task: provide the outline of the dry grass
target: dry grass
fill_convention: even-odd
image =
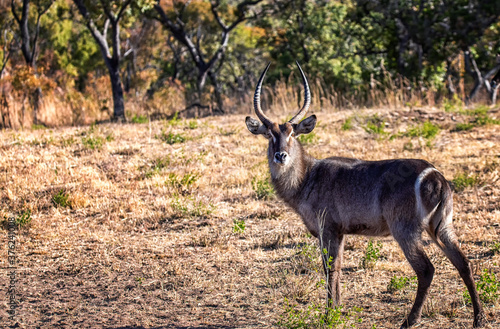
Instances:
[[[320,259],[315,239],[308,235],[298,217],[275,197],[258,199],[251,180],[266,178],[265,140],[251,135],[244,126],[244,115],[172,123],[157,121],[146,124],[131,124],[29,131],[1,131],[0,136],[1,217],[31,212],[31,222],[20,229],[17,244],[19,263],[17,289],[21,305],[17,317],[21,327],[60,328],[180,327],[274,327],[284,312],[285,298],[299,309],[324,302],[324,288],[317,284],[322,277]],[[477,184],[455,194],[455,223],[463,249],[471,258],[477,279],[483,269],[491,269],[500,279],[500,254],[491,250],[491,244],[500,240],[499,159],[500,125],[479,126],[467,131],[451,132],[456,121],[466,121],[464,115],[431,109],[413,110],[320,111],[316,135],[306,147],[311,154],[320,157],[335,155],[373,159],[404,157],[424,158],[435,164],[449,180],[465,172],[475,175]],[[345,311],[358,307],[359,328],[395,328],[408,312],[415,294],[413,287],[389,294],[387,286],[393,276],[414,276],[398,246],[389,238],[382,239],[381,258],[370,271],[359,267],[369,239],[352,236],[347,239],[342,284]],[[420,328],[471,328],[473,307],[464,305],[462,294],[465,288],[455,269],[436,247],[430,244],[426,249],[436,268],[436,274]],[[397,134],[427,120],[442,127],[440,133],[432,140]],[[0,299],[6,301],[7,271],[7,248],[1,251]],[[384,123],[384,134],[369,134],[365,123],[376,113]],[[498,302],[486,307],[490,328],[499,328],[500,307]],[[4,301],[0,306],[0,322],[5,324],[7,305]],[[171,144],[157,137],[163,133],[184,137],[170,139]],[[341,130],[348,117],[353,117],[350,129]],[[0,244],[6,245],[7,234],[3,225]],[[233,227],[243,220],[244,230]]]

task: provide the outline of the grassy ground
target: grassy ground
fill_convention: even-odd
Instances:
[[[0,218],[4,218],[0,236],[2,247],[7,245],[7,216],[15,215],[19,228],[15,250],[19,259],[15,289],[21,304],[15,319],[22,328],[208,328],[288,327],[312,327],[320,320],[325,297],[319,251],[316,241],[306,231],[299,218],[274,196],[267,180],[266,140],[249,134],[244,125],[244,116],[226,116],[200,120],[179,120],[119,125],[107,124],[92,127],[0,132]],[[500,129],[497,111],[425,110],[375,110],[334,112],[318,111],[319,123],[313,134],[301,138],[309,152],[318,158],[333,155],[371,159],[408,157],[429,159],[455,186],[455,225],[463,248],[473,265],[476,281],[488,269],[500,282],[500,205],[499,192],[500,154]],[[415,293],[414,275],[397,245],[391,238],[377,239],[367,253],[368,238],[351,236],[347,239],[342,281],[344,307],[336,314],[339,327],[350,325],[356,328],[396,328],[409,312]],[[472,324],[472,306],[466,304],[463,294],[465,287],[457,272],[436,246],[429,243],[426,250],[437,271],[419,328],[470,328]],[[0,323],[7,323],[9,273],[6,246],[0,249]],[[490,329],[500,326],[500,300],[494,297],[494,279],[483,276],[482,282],[489,283],[493,296],[486,306]],[[368,266],[361,261],[368,256],[376,260]]]

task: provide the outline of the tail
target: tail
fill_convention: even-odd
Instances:
[[[427,232],[436,243],[442,248],[445,241],[455,240],[456,238],[452,225],[453,209],[453,192],[452,192],[448,182],[443,178],[444,183],[442,186],[439,203],[433,214],[432,214],[427,227]]]

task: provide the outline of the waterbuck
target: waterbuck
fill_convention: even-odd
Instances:
[[[259,79],[254,96],[254,110],[261,122],[250,117],[246,117],[246,125],[251,133],[265,136],[269,141],[267,156],[273,185],[279,197],[298,213],[311,234],[321,239],[332,260],[331,266],[324,266],[328,283],[328,306],[338,305],[340,301],[340,287],[341,267],[345,234],[359,234],[369,236],[393,236],[400,246],[418,278],[417,296],[409,315],[400,328],[407,328],[419,321],[434,273],[434,267],[423,250],[422,233],[424,229],[457,269],[470,294],[474,311],[474,328],[483,326],[486,320],[474,282],[469,261],[460,249],[452,222],[452,211],[453,205],[452,192],[445,177],[427,161],[415,159],[400,159],[376,161],[365,161],[351,158],[333,157],[319,160],[307,155],[296,136],[310,133],[316,125],[316,116],[312,115],[303,120],[310,104],[310,90],[306,77],[297,61],[305,89],[304,105],[292,119],[282,124],[271,121],[262,111],[260,101],[262,84],[270,63],[265,69]],[[319,217],[323,220],[320,226]]]

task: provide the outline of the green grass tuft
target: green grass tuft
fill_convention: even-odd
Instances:
[[[348,117],[350,118],[347,118],[344,122],[341,127],[341,130],[346,131],[352,129],[353,125],[352,120],[353,122],[353,118],[352,117]]]
[[[242,233],[244,232],[246,227],[245,222],[244,220],[240,220],[234,219],[233,222],[233,227],[232,231],[235,233]]]
[[[54,205],[62,207],[68,207],[70,206],[69,199],[69,194],[67,193],[62,189],[60,191],[55,194],[52,198],[52,203],[53,201]]]
[[[256,177],[253,178],[251,182],[252,186],[253,189],[256,195],[257,199],[261,200],[264,199],[268,199],[274,195],[274,190],[269,180],[268,176],[265,177],[260,179]]]
[[[470,175],[467,173],[457,173],[459,174],[455,175],[451,182],[453,186],[456,191],[460,192],[466,189],[467,188],[476,186],[480,184],[479,176],[475,175]]]
[[[131,119],[132,124],[133,123],[140,124],[148,123],[149,121],[149,119],[147,115],[139,115],[135,114]]]
[[[476,283],[477,289],[479,296],[480,300],[485,304],[495,304],[499,300],[500,296],[500,282],[493,271],[486,269],[484,269],[479,279]],[[464,291],[463,296],[466,303],[471,304],[471,298],[468,291]]]
[[[313,144],[317,139],[316,133],[312,132],[306,135],[299,135],[297,138],[301,144],[306,145]]]
[[[187,138],[180,134],[175,134],[171,132],[167,133],[163,131],[160,133],[162,134],[156,137],[170,145],[178,143],[182,143],[186,141],[188,139]]]
[[[436,137],[440,130],[439,126],[434,124],[429,121],[427,121],[420,125],[412,127],[405,133],[402,135],[409,137],[421,137],[425,139],[432,139]]]

